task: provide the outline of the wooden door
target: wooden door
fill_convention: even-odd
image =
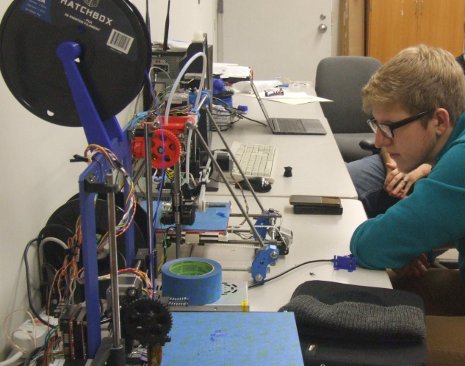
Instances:
[[[461,54],[463,49],[465,11],[465,0],[369,0],[367,11],[367,55],[377,58],[383,63],[404,48],[422,43],[444,48],[456,55]]]
[[[367,30],[367,55],[371,56],[378,59],[382,62],[386,61],[394,55],[400,50],[410,45],[415,44],[416,34],[417,13],[418,13],[417,5],[415,0],[370,0],[368,5],[367,12],[368,27]]]
[[[419,0],[419,19],[417,31],[417,43],[423,43],[443,48],[448,50],[456,56],[463,53],[465,9],[465,0]]]

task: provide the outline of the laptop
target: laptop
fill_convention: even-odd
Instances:
[[[273,134],[290,135],[324,135],[327,133],[319,119],[282,118],[271,118],[268,113],[253,80],[250,80],[252,90],[256,98],[265,117],[267,123]]]

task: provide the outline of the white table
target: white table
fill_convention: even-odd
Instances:
[[[332,259],[334,255],[348,255],[350,238],[355,228],[366,219],[365,213],[362,205],[358,200],[344,199],[342,201],[344,211],[342,215],[295,215],[288,202],[288,198],[278,197],[261,197],[261,202],[266,209],[271,208],[277,209],[283,216],[281,226],[293,230],[294,239],[288,255],[279,258],[275,266],[271,267],[267,279],[306,261],[324,259]],[[377,271],[358,268],[352,272],[344,270],[334,270],[332,263],[324,262],[305,265],[290,272],[281,277],[249,290],[249,302],[251,311],[275,311],[288,302],[293,292],[298,285],[308,280],[322,280],[361,285],[390,288],[391,284],[385,271]],[[209,258],[217,261],[223,266],[223,279],[227,281],[251,281],[251,274],[247,271],[251,266],[255,250],[239,246],[210,244],[203,246],[195,246],[192,255]],[[259,213],[256,203],[249,196],[250,213]],[[231,197],[224,196],[213,198],[219,201],[229,201]],[[237,206],[233,203],[233,212],[238,212]]]
[[[230,145],[234,140],[251,144],[270,144],[276,146],[278,150],[278,157],[275,177],[275,181],[270,192],[260,194],[264,196],[287,197],[292,194],[305,194],[327,196],[335,196],[345,198],[357,198],[357,194],[332,134],[328,123],[324,116],[319,102],[296,105],[292,105],[264,100],[271,116],[280,117],[319,118],[327,131],[327,135],[308,135],[304,136],[286,135],[273,135],[268,127],[244,120],[237,123],[229,130],[223,133],[226,140]],[[264,118],[255,98],[243,95],[234,95],[234,106],[241,105],[247,105],[249,109],[247,116],[264,122]],[[225,148],[216,132],[213,132],[212,150]],[[292,166],[293,177],[283,177],[285,166]],[[228,194],[226,187],[220,183],[220,189],[217,194]]]

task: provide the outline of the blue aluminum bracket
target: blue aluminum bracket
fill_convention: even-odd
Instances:
[[[100,315],[96,231],[94,201],[96,194],[93,189],[88,189],[89,184],[100,184],[105,183],[106,174],[111,171],[111,167],[101,154],[97,154],[94,160],[84,171],[79,178],[81,225],[83,238],[82,249],[83,262],[85,273],[85,294],[87,311],[88,337],[88,355],[90,359],[94,357],[101,343]],[[64,68],[65,74],[69,84],[77,112],[89,144],[96,144],[110,149],[122,163],[127,173],[131,175],[131,158],[129,142],[126,134],[121,128],[115,116],[102,121],[81,75],[76,61],[81,55],[82,50],[77,42],[67,41],[60,44],[57,49],[57,54]],[[134,242],[134,229],[132,224],[125,237],[126,261],[132,263],[135,255]],[[130,190],[125,186],[125,194]]]
[[[252,270],[251,268],[253,283],[263,283],[266,277],[269,264],[270,265],[274,265],[279,256],[279,251],[276,245],[272,244],[268,244],[263,248],[258,250],[254,259],[252,263]],[[265,214],[271,214],[277,211],[273,209],[270,209],[263,212],[265,216],[257,218],[255,222],[255,227],[257,232],[260,236],[262,240],[265,240],[267,234],[268,228],[271,224],[271,218]],[[259,240],[256,237],[255,240]]]
[[[262,212],[264,216],[260,217],[259,216],[255,222],[255,227],[258,233],[263,240],[265,239],[268,229],[269,226],[271,226],[271,217],[265,215],[270,215],[278,212],[274,209],[271,208]],[[256,241],[259,238],[255,238]]]
[[[251,268],[253,283],[260,283],[264,282],[267,274],[268,266],[270,265],[274,265],[279,256],[279,252],[276,245],[269,244],[265,246],[265,248],[258,250],[252,264],[252,270]]]

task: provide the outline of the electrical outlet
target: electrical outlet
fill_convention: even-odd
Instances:
[[[44,345],[45,339],[48,332],[49,331],[49,327],[45,325],[37,319],[35,319],[33,324],[31,319],[27,319],[24,323],[19,326],[19,328],[14,331],[12,335],[15,344],[24,349],[26,353],[30,352],[36,348]]]

